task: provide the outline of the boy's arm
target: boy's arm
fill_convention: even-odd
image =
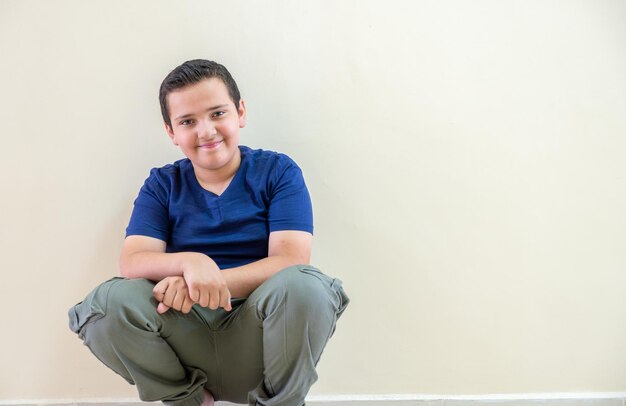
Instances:
[[[182,276],[182,269],[181,262],[184,261],[185,253],[166,254],[166,242],[156,238],[138,235],[130,235],[124,241],[119,262],[120,272],[122,276],[129,278],[145,278],[157,282],[168,276]]]
[[[309,263],[313,237],[310,233],[304,231],[288,230],[271,232],[269,236],[268,253],[268,257],[243,266],[222,270],[225,279],[231,294],[234,297],[247,297],[251,293],[259,286],[277,272],[290,266]]]
[[[185,280],[189,291],[189,295],[192,300],[204,307],[215,309],[219,306],[230,310],[230,293],[223,275],[216,263],[209,257],[201,253],[192,252],[166,253],[166,243],[161,240],[147,236],[131,235],[125,239],[120,258],[120,272],[122,276],[130,278],[144,278],[159,282],[169,276],[182,276]]]
[[[216,308],[218,302],[220,307],[224,307],[230,301],[230,297],[246,297],[266,280],[279,271],[293,265],[309,263],[312,243],[312,234],[303,231],[287,230],[270,233],[268,245],[268,257],[240,267],[220,270],[211,258],[201,253],[190,252],[166,253],[166,245],[165,241],[150,237],[133,235],[125,239],[120,260],[120,271],[123,276],[130,278],[145,278],[158,282],[169,276],[183,276],[188,284],[191,298],[202,306]]]

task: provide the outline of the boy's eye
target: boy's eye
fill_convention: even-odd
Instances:
[[[213,113],[213,117],[219,117],[225,114],[225,112],[223,111],[215,111],[217,112]]]
[[[192,120],[188,119],[186,120],[184,120],[180,122],[180,125],[186,126],[192,124]]]

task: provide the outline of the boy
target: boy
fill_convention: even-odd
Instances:
[[[308,264],[313,232],[311,201],[299,167],[284,154],[238,146],[239,129],[245,127],[246,109],[234,80],[224,66],[208,60],[191,60],[174,69],[163,81],[159,95],[166,132],[187,158],[151,171],[136,199],[120,258],[121,276],[105,282],[69,311],[70,328],[80,336],[97,358],[136,387],[142,400],[182,406],[212,405],[215,399],[255,405],[303,405],[305,396],[317,378],[315,367],[323,350],[349,300],[341,286],[341,281],[327,276]]]

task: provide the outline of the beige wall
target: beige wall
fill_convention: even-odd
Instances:
[[[0,1],[1,235],[2,256],[0,399],[107,397],[133,396],[134,391],[92,357],[66,327],[66,310],[95,284],[115,274],[118,254],[134,197],[150,169],[181,157],[162,129],[156,95],[159,82],[170,69],[186,59],[205,57],[223,62],[237,78],[249,110],[249,125],[242,134],[242,144],[287,152],[302,165],[314,200],[317,229],[314,262],[328,273],[342,278],[353,300],[319,366],[320,377],[311,394],[423,393],[466,394],[519,392],[626,391],[626,23],[626,3],[619,1],[221,1]]]

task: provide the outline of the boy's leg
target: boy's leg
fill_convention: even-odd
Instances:
[[[204,398],[204,385],[210,390],[215,383],[215,348],[214,336],[199,313],[194,308],[188,315],[171,310],[161,315],[156,312],[157,301],[152,297],[153,283],[144,279],[129,279],[115,278],[102,284],[89,294],[85,300],[69,310],[70,328],[79,335],[97,358],[132,384],[136,385],[141,399],[147,401],[161,400],[167,404],[186,406],[196,406],[201,404]]]
[[[312,266],[303,265],[288,268],[276,274],[256,289],[239,309],[236,315],[225,320],[217,339],[218,354],[223,357],[220,382],[221,399],[242,402],[246,401],[240,397],[242,386],[250,388],[247,402],[251,405],[276,406],[299,406],[303,404],[306,395],[317,378],[315,367],[328,340],[334,331],[336,322],[350,301],[341,286],[341,281],[327,276]]]
[[[153,283],[143,279],[128,279],[115,278],[99,286],[82,302],[70,309],[70,326],[100,360],[128,381],[137,385],[140,398],[147,401],[162,400],[167,404],[197,406],[203,401],[203,385],[218,399],[227,400],[254,405],[302,405],[311,385],[317,380],[315,367],[328,340],[334,331],[336,321],[345,309],[349,301],[338,279],[330,278],[311,266],[295,266],[279,272],[254,291],[247,300],[234,300],[232,312],[195,307],[189,315],[172,310],[160,316],[156,311],[156,302],[152,296]]]

